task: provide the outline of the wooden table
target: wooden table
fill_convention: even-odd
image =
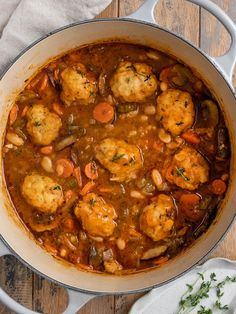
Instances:
[[[209,14],[184,0],[160,0],[156,8],[156,16],[158,23],[177,33],[181,34],[187,39],[191,41],[211,55],[219,55],[226,51],[229,44],[229,36],[220,24]],[[23,304],[28,307],[45,314],[59,314],[65,309],[67,301],[66,293],[63,289],[36,275],[20,263],[13,257],[5,257],[0,260],[0,286],[7,291],[10,295]],[[129,295],[131,296],[102,297],[92,300],[79,311],[80,314],[123,314],[127,313],[133,303],[141,294]],[[139,7],[143,0],[113,0],[112,3],[99,17],[109,17],[124,16],[129,14]],[[236,259],[236,222],[224,240],[210,256],[219,256]],[[236,7],[235,0],[214,0],[212,1],[221,6],[236,23]],[[0,303],[0,314],[8,314],[13,313]]]

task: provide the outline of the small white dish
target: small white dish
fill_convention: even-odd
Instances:
[[[132,307],[129,314],[176,314],[179,307],[179,302],[182,296],[187,290],[186,284],[191,284],[199,277],[198,273],[204,273],[205,279],[208,279],[212,273],[216,273],[217,282],[224,280],[226,276],[232,277],[236,276],[236,261],[220,258],[215,258],[209,260],[202,265],[196,267],[185,275],[168,284],[152,290],[147,294],[139,299]],[[228,304],[229,308],[230,309],[222,311],[214,309],[213,313],[236,314],[236,283],[228,283],[223,287],[224,294],[220,300],[222,305]],[[212,308],[217,298],[215,289],[212,289],[209,294],[209,298],[203,300],[200,304],[208,308]],[[200,305],[188,313],[196,314],[200,308]]]

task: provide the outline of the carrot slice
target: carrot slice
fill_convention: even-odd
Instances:
[[[62,109],[64,109],[62,105],[58,102],[54,102],[52,105],[52,107],[55,112],[56,113],[60,116],[62,116],[64,114],[64,110]]]
[[[66,218],[64,222],[63,223],[64,228],[69,232],[72,232],[76,230],[76,228],[74,220],[71,218]]]
[[[81,187],[82,187],[82,180],[81,171],[80,167],[76,167],[75,169],[74,167],[74,175],[77,181],[78,186]]]
[[[65,200],[66,202],[71,199],[74,194],[73,190],[67,190],[65,193]]]
[[[113,189],[109,187],[99,187],[99,191],[103,193],[109,193],[113,191]]]
[[[181,210],[189,220],[194,221],[199,221],[202,217],[204,215],[204,211],[200,210],[197,205],[198,205],[201,199],[200,196],[199,196],[195,194],[182,194],[180,198],[180,208]]]
[[[79,263],[77,264],[78,268],[81,268],[85,270],[93,270],[93,266],[91,265],[87,265]]]
[[[59,254],[58,253],[58,251],[53,245],[46,243],[44,243],[44,247],[45,247],[47,251],[55,255]]]
[[[21,117],[25,117],[29,108],[30,107],[26,105],[23,109],[21,115]]]
[[[95,107],[93,111],[93,115],[94,119],[102,123],[107,123],[111,121],[113,119],[114,115],[114,110],[113,106],[108,103],[104,102],[102,102],[95,106]]]
[[[54,79],[58,81],[59,79],[59,69],[55,69],[53,73],[54,73]]]
[[[200,197],[196,194],[182,194],[180,198],[180,203],[183,207],[188,208],[192,208],[198,204],[200,200]]]
[[[159,152],[163,152],[164,148],[164,144],[157,141],[154,141],[153,146],[152,144],[153,149],[154,149]]]
[[[42,79],[41,79],[38,85],[38,89],[39,91],[43,91],[48,85],[48,81],[49,81],[47,73],[46,75],[45,73]]]
[[[214,180],[211,184],[211,189],[214,194],[219,195],[223,194],[226,190],[226,185],[224,181],[220,179],[218,179]]]
[[[160,265],[168,261],[170,259],[166,256],[162,256],[164,257],[160,257],[159,259],[153,261],[153,264],[158,265]]]
[[[40,148],[40,152],[45,155],[47,155],[51,154],[53,150],[53,146],[45,146]]]
[[[74,165],[73,164],[70,160],[64,159],[60,159],[56,161],[56,171],[59,177],[63,177],[66,178],[72,175],[74,169]]]
[[[17,118],[18,113],[19,109],[18,105],[15,104],[12,108],[10,112],[9,119],[10,126],[11,125],[13,125]]]
[[[129,228],[128,231],[129,236],[132,238],[134,237],[135,238],[141,238],[142,236],[142,234],[137,231],[133,228]]]
[[[171,69],[169,66],[168,68],[164,68],[161,72],[159,77],[160,81],[167,82],[168,84],[169,80],[168,77],[169,77],[171,70]]]
[[[85,195],[95,188],[96,184],[95,182],[91,181],[89,181],[89,183],[88,181],[82,189],[80,193],[83,197]]]
[[[184,132],[181,136],[183,139],[192,144],[198,144],[200,143],[200,139],[198,135],[193,131],[191,130],[187,130],[189,131]]]
[[[48,66],[48,69],[54,70],[55,69],[58,67],[59,62],[57,59],[56,61],[52,61]]]
[[[85,171],[85,175],[90,179],[94,180],[98,178],[98,173],[96,164],[93,160],[92,162],[90,162],[87,164],[86,165],[84,171]]]

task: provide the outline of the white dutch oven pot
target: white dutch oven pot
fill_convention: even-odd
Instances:
[[[147,0],[139,10],[128,18],[92,20],[73,24],[58,30],[50,34],[27,48],[4,73],[0,82],[0,99],[1,103],[0,112],[0,138],[2,143],[4,138],[4,132],[10,107],[16,95],[24,86],[24,81],[32,75],[38,67],[42,66],[47,60],[71,49],[86,44],[117,38],[130,42],[149,46],[174,55],[195,70],[211,89],[221,105],[229,131],[232,150],[231,179],[228,191],[225,199],[214,222],[206,233],[201,236],[189,249],[170,261],[160,269],[156,269],[125,276],[118,276],[85,272],[66,265],[52,257],[36,244],[28,232],[17,218],[6,191],[3,173],[1,179],[0,204],[0,234],[2,241],[0,248],[0,256],[12,254],[38,274],[67,288],[69,296],[69,304],[67,309],[64,313],[74,313],[90,299],[97,295],[129,293],[147,290],[164,284],[180,276],[202,260],[222,238],[233,222],[236,212],[236,196],[234,192],[236,188],[235,167],[236,163],[235,156],[236,126],[236,101],[232,84],[232,74],[236,59],[236,27],[227,15],[217,6],[208,0],[188,0],[206,9],[219,19],[231,35],[231,46],[227,53],[220,57],[212,58],[184,39],[156,25],[153,16],[154,7],[158,0]],[[31,314],[36,312],[31,311],[18,304],[7,295],[4,291],[0,289],[0,300],[17,313]]]

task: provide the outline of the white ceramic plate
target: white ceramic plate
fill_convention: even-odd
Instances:
[[[236,276],[236,261],[231,261],[227,259],[219,258],[209,260],[202,265],[198,266],[182,277],[171,283],[159,288],[154,289],[136,302],[132,307],[129,314],[176,314],[179,307],[179,302],[182,296],[187,290],[186,284],[191,284],[199,277],[198,272],[203,273],[206,280],[214,272],[218,281],[217,282],[224,280],[226,276]],[[229,283],[223,287],[224,294],[220,300],[222,305],[228,304],[229,309],[224,311],[214,310],[213,313],[236,314],[236,283]],[[216,300],[216,291],[212,290],[209,294],[209,298],[199,304],[206,306],[206,308],[212,308],[214,303]],[[199,306],[189,313],[196,314],[200,308]],[[199,285],[201,281],[199,280]]]

